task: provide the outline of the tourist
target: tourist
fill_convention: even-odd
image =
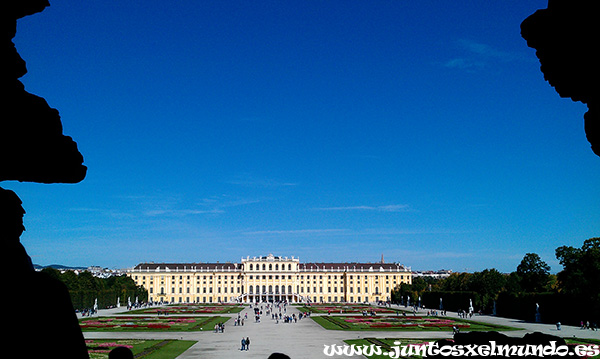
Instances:
[[[249,350],[250,341],[249,337],[247,337],[245,342],[246,348],[246,350]]]
[[[246,342],[245,338],[242,337],[241,342],[241,348],[242,352],[244,350],[246,350]]]

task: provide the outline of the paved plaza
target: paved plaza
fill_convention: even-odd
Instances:
[[[240,314],[243,318],[248,313],[248,318],[243,326],[233,326],[234,318],[239,314],[218,314],[222,316],[228,316],[233,318],[226,322],[224,333],[216,333],[212,330],[204,332],[83,332],[86,339],[114,339],[129,338],[152,339],[181,339],[198,341],[178,358],[182,359],[193,358],[205,358],[209,359],[224,358],[266,358],[273,352],[285,353],[292,359],[328,358],[323,353],[324,346],[333,344],[342,345],[344,340],[370,337],[435,339],[452,337],[452,331],[441,332],[375,331],[350,331],[326,330],[311,319],[305,318],[294,323],[279,323],[264,315],[259,323],[254,322],[254,311],[247,306]],[[477,321],[521,328],[521,330],[503,332],[507,335],[520,337],[529,332],[539,332],[564,337],[572,337],[600,339],[600,331],[583,330],[577,327],[563,325],[559,332],[555,325],[522,322],[524,321],[483,315],[471,318]],[[98,316],[106,316],[126,312],[126,307],[116,309],[100,310]],[[242,337],[249,337],[251,342],[249,351],[240,351]],[[287,305],[287,315],[299,314],[297,307]],[[458,318],[457,313],[448,312],[448,318]]]

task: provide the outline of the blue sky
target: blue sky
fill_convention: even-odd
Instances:
[[[301,261],[379,261],[383,253],[386,261],[403,263],[417,270],[442,269],[475,271],[490,268],[513,272],[526,252],[536,252],[556,271],[560,269],[553,252],[560,245],[580,246],[583,240],[599,235],[600,160],[589,148],[583,129],[584,105],[560,98],[543,78],[535,53],[520,36],[520,22],[536,10],[547,6],[546,1],[151,1],[53,1],[44,12],[19,20],[15,43],[29,70],[21,80],[29,92],[42,96],[61,114],[65,134],[74,137],[89,169],[85,181],[75,185],[2,182],[2,187],[14,190],[24,202],[26,231],[21,239],[35,263],[127,268],[144,261],[192,262],[237,261],[242,257],[269,254],[300,257]]]

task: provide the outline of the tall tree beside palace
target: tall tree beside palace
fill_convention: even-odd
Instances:
[[[576,248],[569,246],[562,246],[556,249],[556,255],[564,269],[558,274],[559,285],[563,293],[573,295],[578,297],[591,299],[592,303],[600,303],[600,265],[600,238],[592,238],[585,240],[581,248]]]
[[[547,285],[550,273],[550,266],[542,260],[538,254],[534,253],[527,253],[517,267],[517,271],[516,271],[520,278],[521,289],[526,292],[543,292]]]

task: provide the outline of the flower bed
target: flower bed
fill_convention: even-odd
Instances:
[[[450,319],[444,319],[433,317],[420,317],[416,316],[404,317],[382,316],[344,316],[342,320],[345,322],[353,324],[362,325],[374,328],[391,328],[395,327],[400,328],[421,327],[426,328],[450,328],[454,327],[461,328],[469,328],[470,324],[462,322],[458,322]]]
[[[234,304],[219,304],[211,305],[189,304],[181,304],[179,305],[171,305],[163,307],[149,308],[131,311],[130,313],[143,314],[173,315],[182,314],[211,314],[234,313],[241,311],[244,307]]]
[[[393,314],[399,311],[394,309],[383,307],[379,307],[367,305],[357,304],[342,304],[338,305],[326,304],[311,304],[311,305],[303,307],[314,313],[356,313],[366,312],[380,314]]]
[[[144,341],[140,340],[135,341],[129,340],[109,341],[93,340],[87,339],[85,341],[88,351],[90,358],[107,358],[110,351],[117,347],[125,347],[130,349],[134,349],[134,344],[138,344]]]
[[[336,330],[383,330],[426,331],[450,331],[455,328],[460,330],[475,331],[496,331],[517,330],[518,328],[503,326],[495,324],[478,322],[459,318],[416,316],[380,315],[369,316],[361,315],[317,315],[309,317],[327,329]]]
[[[105,317],[85,319],[80,319],[80,326],[83,331],[115,331],[124,330],[147,331],[158,330],[181,331],[191,331],[207,329],[212,329],[217,322],[226,322],[229,318],[215,316],[207,317],[162,317],[125,316],[121,317]]]

